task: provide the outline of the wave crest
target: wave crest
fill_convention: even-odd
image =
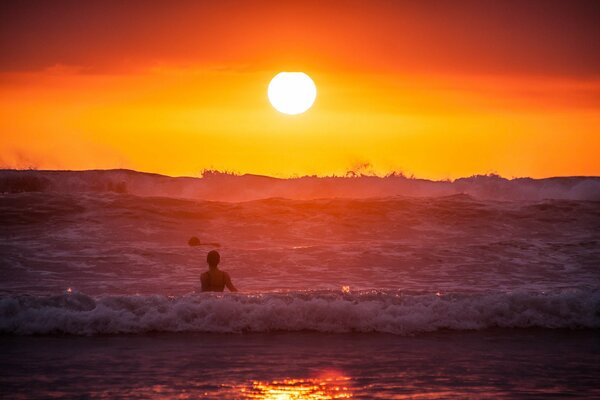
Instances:
[[[283,331],[352,332],[376,332],[406,335],[445,329],[454,330],[477,330],[496,327],[509,328],[600,328],[600,291],[568,290],[551,293],[522,292],[477,294],[405,294],[400,292],[366,291],[355,293],[343,293],[330,291],[244,294],[192,294],[179,297],[157,295],[103,296],[94,298],[81,293],[67,293],[55,296],[4,296],[0,298],[0,334],[67,334],[84,335],[155,332],[187,332],[226,333]]]
[[[600,177],[589,177],[581,176],[545,178],[541,179],[525,178],[507,179],[497,175],[477,175],[452,181],[437,181],[405,177],[401,174],[392,174],[384,177],[360,175],[352,177],[321,177],[309,176],[285,179],[254,175],[235,175],[220,173],[211,173],[201,178],[183,177],[171,177],[128,170],[47,171],[0,170],[0,193],[45,192],[73,193],[82,192],[129,194],[139,196],[152,196],[186,198],[197,200],[228,201],[239,202],[277,197],[300,200],[324,198],[373,198],[397,196],[433,197],[466,194],[479,199],[502,200],[524,200],[537,201],[545,199],[600,201]]]

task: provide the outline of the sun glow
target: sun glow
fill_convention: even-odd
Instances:
[[[600,173],[600,158],[595,156],[600,145],[600,115],[591,96],[600,89],[600,81],[583,82],[544,78],[535,81],[511,78],[453,78],[435,75],[412,75],[388,77],[315,70],[311,74],[319,88],[318,99],[307,113],[293,116],[276,112],[265,95],[275,67],[257,71],[227,71],[171,67],[132,74],[98,74],[64,71],[0,74],[0,80],[12,83],[0,86],[0,166],[7,168],[68,169],[124,168],[173,175],[196,176],[201,169],[216,169],[289,178],[294,176],[344,174],[366,165],[379,175],[401,170],[422,178],[451,179],[493,171],[504,176],[529,176],[538,178],[559,175],[592,175]]]
[[[279,72],[271,81],[268,88],[268,97],[273,107],[278,111],[285,114],[294,115],[303,113],[309,109],[315,101],[317,92],[315,83],[308,75],[302,72]]]

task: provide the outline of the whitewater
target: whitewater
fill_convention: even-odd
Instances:
[[[600,292],[574,291],[536,294],[524,292],[469,295],[449,294],[421,295],[370,291],[354,294],[339,294],[326,291],[304,292],[220,295],[209,294],[165,297],[160,295],[102,296],[95,298],[79,293],[42,297],[20,296],[3,297],[0,303],[0,332],[23,334],[54,334],[59,333],[92,335],[97,334],[168,332],[235,333],[286,331],[295,332],[307,331],[340,333],[361,332],[374,332],[406,335],[443,329],[474,330],[489,328],[600,328],[599,304]]]

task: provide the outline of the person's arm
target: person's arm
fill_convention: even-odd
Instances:
[[[225,273],[225,283],[228,289],[232,292],[236,292],[238,291],[236,287],[234,286],[228,273]]]
[[[209,285],[208,279],[209,279],[208,275],[206,272],[201,274],[201,291],[203,292],[208,291]]]

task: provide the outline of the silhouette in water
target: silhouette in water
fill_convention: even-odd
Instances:
[[[209,268],[209,270],[201,274],[201,291],[205,292],[207,291],[220,292],[224,291],[225,285],[232,292],[237,292],[237,288],[234,286],[228,273],[224,271],[219,270],[218,265],[220,261],[220,255],[216,250],[212,250],[207,255],[207,261]]]
[[[216,247],[220,247],[220,244],[215,242],[200,242],[199,238],[194,236],[195,237],[191,237],[188,242],[188,245],[192,247],[206,245]]]

